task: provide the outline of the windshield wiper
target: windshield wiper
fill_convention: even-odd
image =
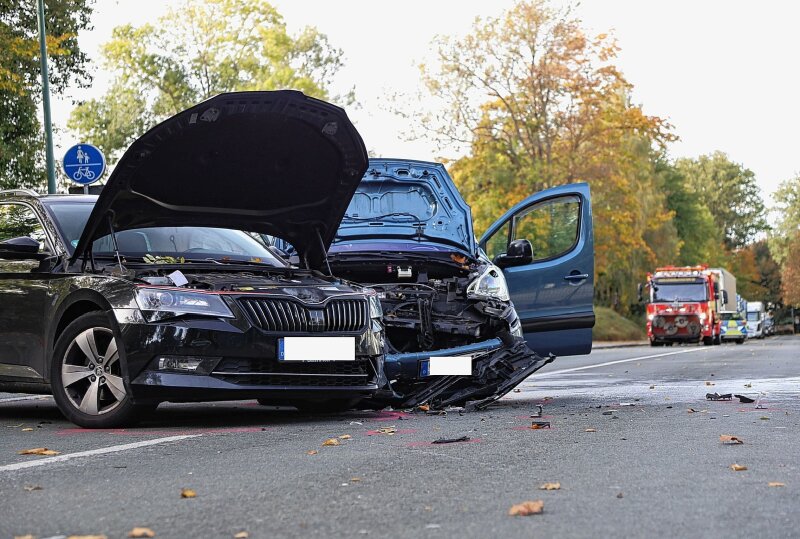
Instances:
[[[351,216],[346,214],[343,219],[347,220],[358,221],[370,221],[377,220],[389,217],[402,216],[411,218],[419,221],[420,219],[418,216],[408,212],[391,212],[393,213],[384,214],[376,216],[363,217]]]

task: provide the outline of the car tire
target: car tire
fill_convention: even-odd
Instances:
[[[662,346],[663,343],[655,341],[651,341],[650,343],[651,347],[657,347]]]
[[[702,342],[703,345],[705,346],[709,346],[714,344],[714,342],[713,337],[703,337]]]
[[[744,343],[744,339],[738,339],[735,341],[737,345],[740,345]]]
[[[133,424],[143,412],[155,409],[153,405],[134,405],[129,388],[125,382],[116,339],[107,315],[102,312],[92,312],[80,316],[66,327],[56,342],[51,360],[50,380],[54,398],[59,409],[68,420],[84,428],[112,428]]]

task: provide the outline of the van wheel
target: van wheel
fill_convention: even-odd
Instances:
[[[704,346],[708,346],[713,345],[714,342],[712,337],[703,337],[702,342]]]
[[[153,407],[141,407],[134,404],[123,377],[117,341],[114,336],[108,317],[103,312],[91,312],[80,317],[67,326],[56,343],[51,360],[51,385],[54,398],[60,410],[71,422],[86,428],[111,428],[133,423],[139,412]]]

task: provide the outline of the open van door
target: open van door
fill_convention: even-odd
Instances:
[[[587,183],[576,183],[544,190],[529,197],[516,205],[491,226],[479,241],[479,245],[496,264],[502,267],[512,299],[520,318],[525,338],[529,346],[540,355],[554,354],[558,356],[587,354],[591,351],[592,331],[595,321],[593,308],[594,258],[590,189]]]

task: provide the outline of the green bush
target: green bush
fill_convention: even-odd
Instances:
[[[595,306],[596,323],[593,329],[593,341],[636,341],[646,339],[644,324],[632,321],[620,315],[609,308]]]

